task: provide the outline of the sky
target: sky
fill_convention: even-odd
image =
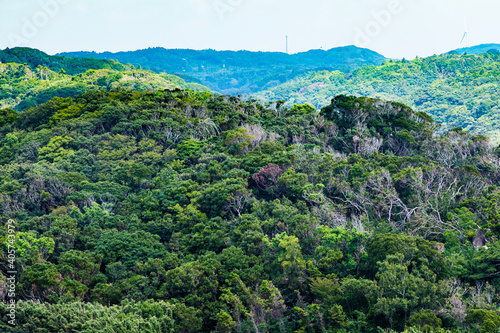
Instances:
[[[352,45],[371,49],[387,57],[412,59],[417,56],[422,57],[439,54],[461,47],[487,43],[500,43],[500,0],[249,0],[4,0],[0,0],[0,48],[23,46],[36,48],[51,54],[68,51],[127,51],[153,47],[230,50],[270,51],[285,52],[287,35],[289,54],[315,49]],[[460,44],[465,31],[469,32],[466,39]]]

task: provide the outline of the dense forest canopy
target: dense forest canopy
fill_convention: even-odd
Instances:
[[[461,127],[467,130],[489,135],[495,142],[500,142],[500,54],[495,52],[478,55],[465,55],[451,54],[415,59],[411,61],[401,60],[388,60],[380,66],[367,66],[348,73],[337,71],[326,71],[312,72],[264,92],[258,93],[255,97],[264,100],[287,100],[286,106],[308,103],[317,108],[328,105],[332,95],[347,94],[379,98],[401,102],[418,111],[426,112],[442,125],[441,134],[456,127]]]
[[[150,91],[171,88],[187,88],[195,90],[210,90],[204,86],[194,83],[186,83],[182,78],[164,73],[158,74],[146,70],[138,69],[131,65],[124,65],[117,62],[87,58],[79,59],[55,56],[50,56],[40,51],[27,48],[16,48],[0,51],[0,108],[12,108],[20,110],[45,103],[55,97],[73,97],[87,91],[104,89],[108,90],[119,87],[127,87],[135,90]]]
[[[288,54],[281,52],[220,51],[212,50],[166,49],[160,47],[134,51],[112,53],[108,52],[101,53],[89,52],[69,52],[60,54],[71,57],[80,57],[106,59],[115,59],[123,63],[129,63],[159,72],[165,72],[181,76],[188,81],[202,84],[217,92],[231,95],[249,94],[273,87],[292,79],[309,71],[323,69],[349,72],[357,68],[368,65],[379,65],[385,60],[383,56],[373,51],[352,46],[348,46],[324,50],[315,50],[294,54]]]
[[[57,72],[63,70],[70,75],[74,75],[83,73],[90,69],[106,69],[118,71],[129,70],[134,67],[131,65],[125,65],[113,60],[105,60],[90,58],[72,58],[61,56],[51,56],[39,50],[30,48],[17,47],[15,48],[0,50],[0,63],[15,63],[26,64],[32,68],[36,68],[39,66],[46,67],[51,70]]]
[[[426,112],[416,112],[404,104],[363,97],[339,95],[319,111],[306,103],[288,107],[281,101],[265,106],[255,101],[188,90],[170,89],[147,92],[114,87],[65,98],[59,97],[21,112],[10,109],[0,109],[0,235],[5,263],[8,218],[16,221],[18,316],[18,329],[37,332],[403,332],[497,332],[500,328],[498,304],[500,300],[500,165],[499,152],[486,137],[456,128],[436,136],[439,126]],[[6,322],[7,305],[0,304],[0,328],[10,328]],[[383,66],[414,66],[395,62]]]
[[[157,48],[130,52],[106,53],[76,52],[67,54],[72,56],[116,59],[155,70],[176,73],[190,81],[202,83],[213,90],[228,94],[252,95],[263,102],[285,100],[287,107],[308,103],[317,109],[328,105],[332,96],[344,94],[377,98],[401,102],[418,111],[423,111],[431,115],[441,126],[440,134],[457,127],[490,136],[494,142],[500,142],[499,95],[500,46],[496,44],[484,44],[452,51],[448,54],[410,60],[384,60],[383,56],[353,47],[338,48],[327,51],[317,50],[291,55],[282,53],[220,52],[213,50],[196,51],[192,50],[168,50]]]

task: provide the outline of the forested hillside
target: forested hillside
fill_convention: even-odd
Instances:
[[[402,102],[418,111],[423,111],[431,115],[437,122],[442,124],[442,132],[457,127],[489,135],[497,143],[500,139],[500,53],[486,53],[479,55],[463,55],[451,54],[411,60],[389,60],[380,66],[369,66],[358,69],[351,73],[324,71],[309,73],[270,90],[256,94],[256,97],[266,100],[286,100],[288,105],[308,103],[316,107],[322,107],[329,104],[332,96],[344,94],[373,97]]]
[[[0,50],[0,63],[14,63],[25,64],[33,68],[37,68],[38,66],[45,67],[58,73],[61,69],[69,75],[74,75],[83,73],[90,69],[108,69],[118,71],[129,70],[134,67],[130,65],[124,65],[112,60],[105,60],[90,58],[74,58],[59,56],[51,56],[37,49],[17,47],[10,49]]]
[[[172,74],[179,75],[188,81],[200,83],[219,93],[236,95],[253,93],[279,85],[309,71],[323,69],[349,72],[357,68],[368,65],[378,65],[384,61],[385,57],[373,51],[352,46],[334,48],[329,50],[315,50],[294,54],[288,54],[280,52],[223,51],[209,50],[201,50],[152,48],[134,51],[113,53],[109,52],[100,53],[90,52],[69,52],[60,54],[72,57],[81,57],[105,59],[115,59],[123,63],[129,63],[159,72],[166,72]]]
[[[54,56],[50,56],[38,50],[23,48],[17,48],[0,51],[0,108],[13,108],[21,110],[44,103],[55,97],[72,97],[90,90],[98,90],[103,89],[108,90],[119,87],[126,87],[136,90],[144,90],[155,91],[159,89],[188,88],[196,90],[208,90],[208,88],[195,83],[187,83],[182,79],[176,76],[167,74],[156,74],[150,71],[140,70],[131,65],[124,65],[117,62],[92,59],[79,59]]]
[[[473,54],[478,55],[484,53],[496,53],[500,52],[500,44],[482,44],[470,47],[460,48],[450,52],[451,53],[456,52],[454,53],[462,54],[466,53],[467,54]]]
[[[18,325],[15,329],[36,332],[404,332],[497,332],[500,328],[498,304],[500,300],[500,225],[499,152],[486,137],[455,129],[438,136],[434,135],[439,126],[427,115],[399,103],[340,95],[320,111],[304,104],[286,108],[281,101],[266,108],[254,101],[180,89],[151,92],[121,89],[90,91],[73,98],[57,98],[22,112],[0,109],[0,213],[3,275],[6,271],[7,219],[15,219],[16,279]],[[471,67],[474,61],[495,61],[485,58],[445,58]],[[0,304],[0,328],[11,328],[6,324],[7,305]],[[390,63],[381,68],[411,68],[420,62]],[[451,69],[441,75],[459,78]],[[383,79],[396,76],[392,70]],[[5,296],[5,278],[1,288]]]

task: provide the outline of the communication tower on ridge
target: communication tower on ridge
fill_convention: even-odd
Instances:
[[[466,22],[464,18],[464,23],[465,31],[463,35],[462,39],[460,43],[461,46],[464,41],[465,38],[465,46],[467,49],[468,45],[468,32]]]

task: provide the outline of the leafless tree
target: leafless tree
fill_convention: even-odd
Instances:
[[[237,212],[238,217],[241,217],[241,215],[246,207],[254,200],[249,192],[243,191],[239,191],[237,192],[232,194],[228,200],[228,201],[224,207],[225,212],[226,211],[230,211],[234,218],[234,213],[232,212]]]

